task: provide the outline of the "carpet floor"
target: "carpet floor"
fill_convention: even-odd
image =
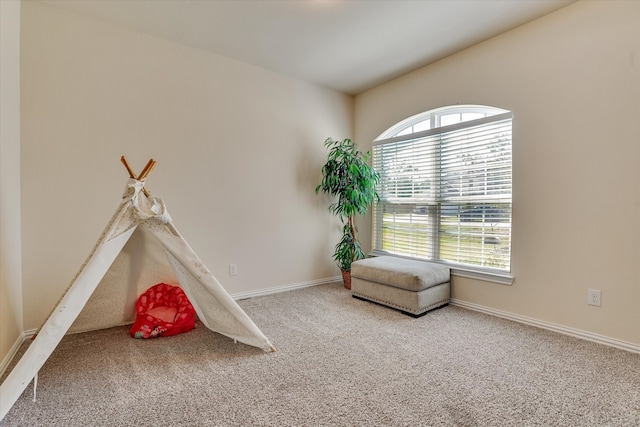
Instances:
[[[385,307],[352,298],[340,284],[328,284],[239,301],[241,306],[279,350],[270,354],[211,332],[201,325],[187,334],[152,340],[135,340],[129,337],[127,327],[66,336],[39,373],[36,402],[30,386],[0,424],[4,426],[640,426],[640,355],[448,305],[415,319]]]

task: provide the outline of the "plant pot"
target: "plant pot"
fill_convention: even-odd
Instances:
[[[344,286],[345,288],[350,290],[351,288],[351,271],[341,270]]]

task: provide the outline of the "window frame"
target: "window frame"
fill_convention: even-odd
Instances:
[[[435,109],[412,116],[397,123],[389,128],[373,141],[372,148],[380,145],[429,137],[484,124],[509,119],[513,120],[513,113],[507,110],[493,107],[478,105],[455,105]],[[511,285],[514,280],[511,270],[512,259],[511,255],[513,224],[511,219],[509,230],[510,242],[509,265],[507,269],[503,269],[477,265],[461,264],[440,259],[435,259],[402,255],[374,248],[371,253],[372,256],[385,255],[391,255],[404,258],[424,260],[440,263],[449,267],[452,275],[493,282],[507,285]],[[439,225],[441,218],[439,213],[440,203],[439,201],[431,220],[429,235],[432,255],[440,257],[440,244]],[[442,117],[453,114],[463,114],[466,113],[484,113],[485,117],[440,126]],[[407,129],[411,128],[430,119],[430,128],[416,132],[402,133]],[[374,237],[383,230],[380,225],[379,230],[376,217],[372,215],[372,232]],[[513,207],[513,198],[511,194],[510,200],[511,212]],[[374,247],[378,243],[373,241]],[[511,157],[513,151],[511,146]],[[510,171],[512,177],[512,166]]]

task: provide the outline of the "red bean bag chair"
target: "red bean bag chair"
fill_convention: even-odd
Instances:
[[[136,319],[130,331],[132,337],[143,339],[174,335],[189,331],[195,327],[195,310],[180,287],[160,283],[146,290],[138,299],[136,305]]]

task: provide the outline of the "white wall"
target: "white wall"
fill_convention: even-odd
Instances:
[[[21,275],[20,204],[20,8],[20,1],[0,1],[0,362],[0,372],[11,355],[14,345],[23,332],[23,321]]]
[[[355,137],[359,142],[371,141],[393,124],[411,115],[437,107],[456,104],[486,104],[514,111],[513,156],[513,226],[512,271],[516,283],[507,286],[456,277],[453,281],[453,297],[463,301],[640,345],[640,168],[640,1],[583,1],[371,90],[356,97]],[[602,307],[587,306],[586,297],[588,288],[602,289]]]
[[[22,13],[22,191],[25,328],[39,327],[89,252],[116,207],[127,178],[119,156],[126,155],[134,169],[140,170],[151,156],[159,162],[147,181],[150,192],[164,198],[179,230],[231,294],[235,294],[326,279],[340,275],[330,256],[339,232],[339,223],[326,211],[327,200],[314,192],[326,154],[322,144],[326,137],[342,138],[352,136],[353,98],[349,96],[216,55],[90,19],[35,2],[25,2]],[[239,274],[231,278],[228,274],[229,263],[238,263]]]

